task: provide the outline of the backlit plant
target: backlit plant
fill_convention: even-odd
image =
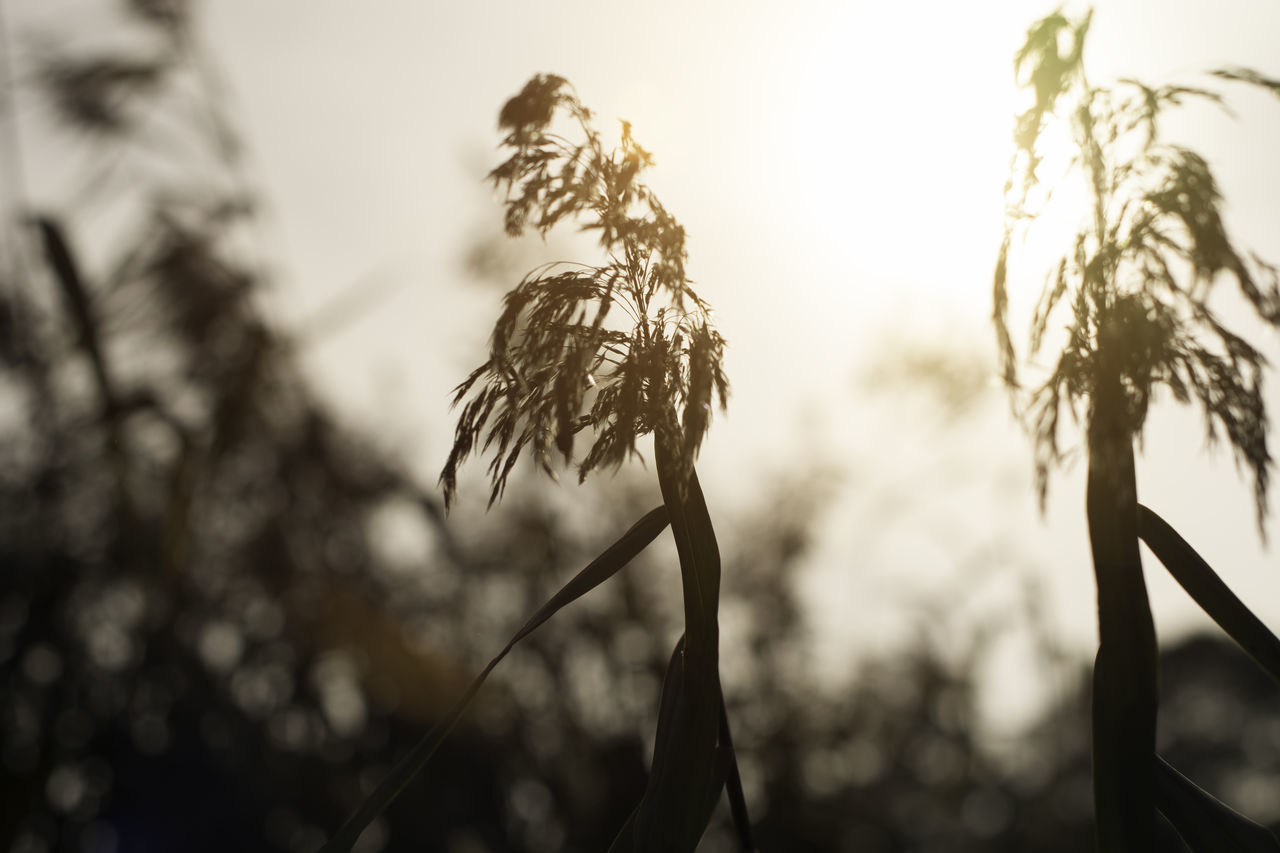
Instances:
[[[561,77],[539,75],[502,109],[500,124],[509,131],[503,143],[514,151],[489,177],[507,192],[506,229],[514,237],[530,227],[544,234],[564,218],[579,218],[582,229],[596,231],[607,262],[598,266],[554,264],[534,272],[507,294],[504,309],[494,328],[490,356],[456,391],[455,406],[471,395],[459,418],[454,446],[441,477],[447,502],[455,495],[457,466],[478,447],[491,451],[492,502],[499,498],[517,458],[527,446],[539,465],[554,476],[553,451],[572,461],[576,434],[586,429],[595,437],[578,466],[580,480],[600,466],[617,466],[637,450],[636,440],[652,432],[676,455],[681,478],[687,477],[707,429],[713,398],[723,407],[729,390],[721,364],[725,342],[709,321],[709,308],[693,289],[685,273],[685,232],[639,177],[653,159],[633,138],[629,124],[623,121],[620,149],[607,152],[588,112]],[[550,131],[558,110],[565,112],[582,137],[577,143]],[[624,314],[626,331],[607,321]]]
[[[685,231],[639,178],[653,162],[623,121],[619,148],[607,150],[586,109],[563,78],[538,74],[502,109],[499,121],[510,156],[490,176],[506,194],[506,229],[514,237],[530,227],[544,234],[564,219],[597,233],[604,261],[598,265],[553,264],[534,271],[508,293],[492,334],[489,356],[456,390],[453,405],[461,407],[454,444],[440,478],[448,504],[456,497],[458,468],[472,453],[490,454],[491,505],[500,498],[515,464],[526,449],[539,467],[554,477],[558,458],[577,467],[580,480],[599,467],[614,468],[639,451],[637,441],[651,433],[663,504],[650,512],[547,602],[486,667],[446,721],[434,728],[390,774],[324,849],[349,851],[363,829],[425,765],[494,667],[521,640],[558,610],[615,574],[670,524],[680,558],[686,629],[673,652],[663,685],[651,773],[645,794],[611,848],[617,851],[694,851],[727,782],[730,806],[743,848],[751,850],[750,832],[719,681],[718,646],[719,551],[694,466],[715,403],[724,406],[729,388],[722,366],[725,343],[710,321],[710,311],[686,277]],[[575,454],[582,432],[590,438],[585,454]],[[567,125],[573,138],[558,133],[559,124]]]
[[[1259,530],[1266,512],[1271,461],[1261,380],[1265,359],[1255,347],[1221,323],[1208,302],[1214,290],[1229,279],[1263,323],[1280,328],[1280,295],[1275,270],[1237,247],[1222,218],[1220,191],[1206,159],[1192,150],[1164,141],[1159,127],[1162,112],[1194,99],[1222,104],[1220,95],[1207,89],[1178,86],[1151,87],[1126,79],[1104,89],[1089,83],[1082,58],[1091,16],[1074,21],[1056,12],[1033,25],[1014,63],[1021,82],[1034,99],[1016,121],[1016,152],[1006,190],[1008,209],[994,281],[995,323],[1004,378],[1021,406],[1035,445],[1038,489],[1043,504],[1049,469],[1060,459],[1059,432],[1063,411],[1083,418],[1088,460],[1087,511],[1098,597],[1099,647],[1094,673],[1093,722],[1094,786],[1099,845],[1103,851],[1150,851],[1157,807],[1194,850],[1280,850],[1272,834],[1231,811],[1182,777],[1155,755],[1157,697],[1156,640],[1137,543],[1142,539],[1206,611],[1271,674],[1280,680],[1280,644],[1172,528],[1138,501],[1133,444],[1140,439],[1151,401],[1162,385],[1177,401],[1200,406],[1210,440],[1225,435],[1236,457],[1251,473]],[[1088,210],[1048,275],[1046,287],[1033,313],[1026,358],[1035,357],[1055,321],[1064,321],[1062,347],[1047,378],[1024,399],[1009,320],[1007,275],[1015,241],[1036,223],[1048,194],[1041,182],[1043,142],[1053,132],[1069,135],[1072,154],[1068,171],[1084,186]],[[1215,75],[1280,91],[1280,84],[1251,71],[1227,70]]]

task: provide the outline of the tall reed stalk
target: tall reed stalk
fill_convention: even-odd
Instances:
[[[564,606],[612,576],[670,525],[680,561],[686,629],[676,645],[664,680],[650,778],[644,794],[611,850],[693,852],[727,783],[732,813],[743,850],[753,847],[719,682],[718,604],[721,566],[716,538],[694,465],[714,404],[725,405],[729,387],[722,366],[724,342],[685,273],[685,231],[639,178],[653,161],[623,121],[619,148],[607,150],[589,112],[563,78],[539,74],[502,108],[500,121],[510,155],[490,176],[506,194],[506,228],[513,237],[530,228],[544,234],[563,220],[599,234],[600,264],[551,264],[532,271],[508,293],[492,334],[489,358],[456,389],[454,404],[461,408],[453,447],[441,476],[447,506],[456,497],[458,468],[472,453],[489,454],[490,506],[501,497],[518,458],[527,450],[539,467],[554,478],[560,466],[576,467],[580,481],[599,468],[615,468],[639,453],[638,440],[652,433],[656,473],[663,501],[547,602],[482,672],[448,718],[422,739],[324,849],[348,851],[362,830],[427,763],[489,673],[516,644]],[[586,434],[590,446],[581,453],[579,437]]]
[[[1099,848],[1107,853],[1150,852],[1157,808],[1195,850],[1280,850],[1271,834],[1231,811],[1171,769],[1154,753],[1157,709],[1156,636],[1143,576],[1139,542],[1143,539],[1202,607],[1277,678],[1280,644],[1176,533],[1139,501],[1134,456],[1156,388],[1163,385],[1178,402],[1199,404],[1211,440],[1225,433],[1237,459],[1252,473],[1259,531],[1266,513],[1271,459],[1261,381],[1265,360],[1257,349],[1220,323],[1209,304],[1210,293],[1228,278],[1264,323],[1280,328],[1280,296],[1275,269],[1237,248],[1221,215],[1221,195],[1209,164],[1198,153],[1163,140],[1159,120],[1166,110],[1193,99],[1222,104],[1221,95],[1208,89],[1182,86],[1151,87],[1129,79],[1105,88],[1092,85],[1085,74],[1084,50],[1092,14],[1072,21],[1058,11],[1033,24],[1014,61],[1019,80],[1033,103],[1016,121],[1016,150],[1006,188],[1007,217],[994,280],[994,317],[1004,376],[1035,442],[1038,490],[1043,506],[1049,470],[1059,459],[1059,426],[1063,408],[1075,415],[1083,408],[1088,467],[1086,509],[1098,600],[1099,647],[1093,676],[1093,774]],[[1066,176],[1082,181],[1088,204],[1033,313],[1026,358],[1036,356],[1055,318],[1066,319],[1062,348],[1046,380],[1024,396],[1009,321],[1009,269],[1016,240],[1036,223],[1056,187],[1043,179],[1045,140],[1054,134],[1068,138],[1072,153]],[[1280,92],[1280,84],[1253,71],[1215,71],[1220,79],[1242,80]]]

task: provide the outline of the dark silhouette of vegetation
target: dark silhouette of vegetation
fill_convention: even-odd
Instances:
[[[1069,310],[1064,345],[1048,378],[1031,393],[1025,415],[1036,449],[1037,476],[1042,503],[1049,469],[1059,458],[1058,431],[1062,411],[1083,409],[1089,469],[1086,504],[1098,597],[1099,643],[1094,682],[1094,788],[1100,850],[1134,853],[1153,849],[1154,814],[1157,806],[1195,850],[1218,850],[1227,837],[1237,850],[1280,850],[1276,839],[1195,788],[1156,756],[1156,637],[1142,573],[1138,540],[1145,539],[1198,602],[1246,649],[1267,648],[1258,660],[1266,666],[1280,645],[1160,518],[1138,503],[1134,455],[1155,389],[1163,384],[1179,402],[1196,402],[1203,411],[1210,440],[1224,432],[1238,460],[1252,473],[1259,531],[1266,511],[1271,457],[1267,443],[1267,419],[1261,387],[1262,353],[1219,321],[1207,302],[1219,279],[1230,278],[1261,321],[1280,328],[1280,292],[1275,269],[1237,249],[1222,218],[1220,193],[1209,165],[1197,152],[1163,141],[1159,123],[1162,112],[1194,98],[1222,103],[1217,92],[1181,86],[1151,87],[1128,79],[1105,89],[1088,82],[1083,55],[1091,16],[1074,21],[1056,12],[1032,26],[1014,64],[1035,102],[1017,121],[1017,150],[1007,188],[1009,214],[995,274],[995,319],[1006,383],[1018,391],[1017,359],[1008,325],[1007,272],[1014,238],[1037,220],[1030,193],[1040,187],[1041,142],[1057,123],[1065,124],[1073,147],[1071,163],[1087,190],[1089,209],[1054,270],[1033,315],[1028,352],[1037,353],[1053,318]],[[1223,72],[1223,76],[1270,84],[1254,72]]]
[[[962,636],[949,621],[956,594],[920,611],[918,636],[899,651],[863,662],[836,688],[807,670],[813,647],[794,585],[826,498],[805,470],[767,479],[768,503],[717,523],[728,535],[716,543],[693,466],[713,406],[727,397],[719,337],[684,276],[683,232],[640,181],[650,160],[624,127],[621,149],[609,153],[567,83],[541,76],[502,111],[511,158],[494,176],[509,193],[508,224],[541,230],[572,221],[600,233],[603,265],[537,270],[505,303],[487,363],[460,388],[455,451],[442,478],[452,501],[457,467],[468,454],[490,455],[491,498],[501,496],[523,450],[545,471],[576,465],[596,531],[633,529],[612,545],[532,488],[511,491],[499,516],[445,518],[445,501],[318,402],[298,363],[305,341],[278,328],[259,309],[269,279],[247,245],[257,201],[241,170],[237,137],[208,81],[188,2],[132,0],[121,7],[131,37],[9,55],[35,72],[17,75],[89,156],[66,204],[5,211],[0,296],[0,851],[314,850],[347,844],[357,851],[529,852],[664,848],[814,851],[1080,851],[1093,835],[1084,679],[1028,734],[995,749],[980,731],[978,674],[991,632]],[[1214,641],[1194,639],[1162,653],[1162,709],[1155,744],[1169,762],[1274,830],[1280,823],[1276,687]],[[1167,523],[1138,506],[1137,533],[1237,642],[1274,675],[1280,668],[1276,641]],[[663,505],[646,513],[631,468],[606,483],[588,473],[620,468],[651,433]],[[675,532],[682,582],[647,543],[669,522]],[[503,652],[485,668],[499,635],[534,614]],[[728,626],[723,696],[717,638],[721,616]],[[1184,850],[1169,826],[1160,827],[1155,849]],[[1167,797],[1200,799],[1166,772]],[[354,811],[364,832],[340,833],[339,820]],[[588,567],[562,587],[566,563]],[[691,604],[695,589],[721,593]]]
[[[454,447],[440,478],[448,503],[456,489],[456,468],[480,445],[494,454],[489,469],[493,483],[490,504],[497,500],[520,453],[528,446],[540,466],[554,477],[552,442],[567,463],[573,460],[575,434],[589,428],[597,437],[578,465],[580,481],[598,466],[616,467],[638,453],[635,441],[651,433],[670,447],[679,480],[686,481],[707,428],[713,396],[724,406],[729,387],[721,366],[724,341],[708,320],[708,309],[685,275],[685,232],[646,185],[637,180],[653,159],[633,138],[629,123],[622,122],[621,149],[607,153],[587,111],[561,77],[539,74],[505,105],[499,118],[511,156],[489,176],[507,192],[506,229],[513,238],[529,226],[544,234],[563,219],[585,218],[580,229],[599,232],[600,247],[609,259],[600,266],[551,265],[535,271],[509,292],[493,333],[490,358],[456,389],[455,406],[471,395],[459,418]],[[575,124],[583,139],[577,143],[550,130],[559,109]],[[627,315],[629,333],[606,324],[611,311]]]
[[[528,446],[539,466],[554,478],[552,445],[568,464],[574,460],[574,434],[590,428],[596,439],[578,464],[580,482],[598,466],[619,467],[644,435],[654,435],[655,467],[664,500],[549,600],[484,669],[446,722],[428,734],[362,806],[326,849],[349,850],[363,829],[425,765],[490,672],[516,644],[556,612],[619,572],[670,524],[679,554],[686,622],[664,678],[651,773],[644,795],[612,845],[611,850],[695,850],[725,785],[743,849],[754,849],[719,680],[719,550],[693,463],[706,432],[713,398],[725,405],[729,386],[721,366],[724,343],[685,273],[684,230],[639,177],[652,160],[623,121],[620,149],[607,152],[589,113],[562,77],[538,74],[502,108],[499,119],[511,156],[489,176],[506,190],[506,228],[515,237],[528,225],[544,233],[562,219],[580,219],[583,230],[597,230],[606,262],[599,266],[537,269],[508,294],[492,336],[490,358],[458,387],[453,403],[463,405],[452,450],[440,478],[448,506],[456,489],[457,468],[475,449],[492,450],[490,505],[499,498],[521,452]],[[575,142],[551,129],[561,110],[582,139]],[[630,320],[629,333],[606,324],[614,306]]]
[[[255,301],[268,283],[239,246],[254,206],[234,177],[236,145],[211,93],[197,86],[197,111],[186,110],[198,47],[177,16],[155,4],[134,4],[125,23],[138,31],[102,54],[37,55],[42,68],[81,69],[30,77],[66,128],[89,133],[96,156],[75,196],[86,207],[124,202],[125,219],[112,218],[104,260],[86,264],[76,236],[104,239],[82,208],[5,218],[5,246],[26,249],[5,271],[0,441],[0,681],[5,699],[0,710],[0,849],[311,849],[319,847],[337,815],[363,799],[365,780],[445,712],[476,652],[467,638],[497,600],[533,601],[554,555],[584,550],[543,508],[516,507],[501,534],[471,542],[443,524],[443,506],[369,444],[347,433],[313,397],[297,366],[298,343],[263,319]],[[488,727],[464,726],[436,761],[449,782],[429,789],[428,804],[393,811],[362,843],[444,851],[475,843],[496,849],[548,849],[529,839],[563,837],[567,849],[601,849],[626,815],[612,812],[643,789],[642,741],[627,723],[592,727],[568,688],[566,668],[537,666],[546,651],[535,644],[522,672],[552,700],[543,704],[563,742],[585,745],[582,753],[537,773],[531,805],[509,803],[508,791],[539,765],[547,718],[531,713],[511,719],[512,683],[487,698]],[[146,146],[150,123],[176,100],[191,138],[215,143],[171,153],[173,162],[130,156]],[[425,542],[420,557],[437,570],[409,577],[371,532],[387,514]],[[613,624],[633,622],[637,604],[620,593],[598,609]],[[642,647],[630,656],[636,670],[661,669],[668,651]],[[112,68],[154,66],[145,86]],[[600,633],[590,612],[575,622],[580,633]],[[647,681],[632,687],[645,702]]]

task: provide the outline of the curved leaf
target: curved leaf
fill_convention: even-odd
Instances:
[[[1280,683],[1280,640],[1244,604],[1228,587],[1200,555],[1161,517],[1145,506],[1139,505],[1139,535],[1175,579],[1214,621],[1269,674]]]
[[[679,439],[660,429],[655,440],[655,458],[663,499],[670,512],[672,529],[680,560],[685,612],[685,634],[668,668],[650,778],[636,817],[634,840],[636,850],[693,853],[707,825],[723,784],[724,769],[720,756],[721,697],[718,670],[718,601],[721,559],[706,504],[694,469],[682,462]]]
[[[664,505],[650,511],[638,521],[618,540],[567,583],[531,617],[475,679],[444,720],[432,728],[391,771],[319,853],[344,853],[350,850],[364,829],[389,805],[423,768],[450,733],[490,673],[518,643],[561,609],[611,577],[653,541],[668,525],[668,511]]]
[[[726,764],[725,771],[725,782],[731,814],[743,850],[747,853],[753,853],[755,848],[739,770],[722,693],[720,702],[721,706],[721,728],[720,737]]]
[[[1155,788],[1157,807],[1173,826],[1193,853],[1219,853],[1224,850],[1233,853],[1280,853],[1280,843],[1271,832],[1235,811],[1193,783],[1157,755],[1155,762]]]
[[[697,771],[688,756],[699,751],[695,726],[698,717],[691,706],[686,665],[686,639],[683,635],[674,649],[664,678],[650,780],[643,798],[610,850],[619,853],[627,851],[694,851],[713,812],[722,792],[726,765],[719,740],[712,741],[711,775],[703,777],[692,775]],[[673,792],[678,792],[686,798],[676,801]]]
[[[638,804],[632,811],[608,849],[607,853],[632,853],[635,849],[634,828],[640,805]]]
[[[706,814],[700,823],[704,826],[708,823],[718,801],[721,787],[726,787],[732,817],[742,850],[746,853],[752,853],[755,849],[727,716],[721,692],[720,699],[720,729],[717,747],[717,771],[711,787],[705,794]],[[683,679],[679,677],[678,666],[684,642],[683,636],[674,652],[665,675],[658,725],[659,732],[655,745],[655,765],[660,749],[665,755],[673,751],[672,729],[680,727],[679,718],[682,705]],[[628,853],[637,849],[635,827],[640,805],[631,814],[609,849],[609,853]]]

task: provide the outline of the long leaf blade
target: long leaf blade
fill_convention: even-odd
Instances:
[[[742,851],[746,853],[754,853],[755,848],[743,790],[722,693],[720,699],[720,732],[717,752],[718,762],[717,780],[714,789],[708,791],[705,824],[709,819],[719,798],[720,785],[726,789],[732,818]],[[669,664],[665,678],[659,717],[659,742],[663,741],[666,734],[674,723],[680,703],[677,696],[683,682],[676,667],[685,641],[682,637]],[[634,829],[639,811],[638,806],[631,814],[609,849],[609,853],[629,853],[636,849]]]
[[[1174,827],[1193,853],[1218,853],[1225,850],[1234,853],[1280,853],[1280,843],[1271,832],[1235,811],[1193,783],[1157,755],[1155,763],[1155,793],[1158,808]]]
[[[724,784],[720,742],[721,697],[718,670],[718,603],[720,576],[719,552],[709,514],[695,471],[682,465],[678,444],[666,436],[655,439],[656,466],[664,501],[669,510],[680,562],[685,612],[685,636],[668,672],[657,738],[649,781],[636,817],[635,844],[639,851],[661,850],[665,853],[694,853]]]
[[[650,780],[645,796],[610,849],[611,853],[657,850],[694,850],[720,798],[729,764],[721,740],[713,744],[713,773],[704,786],[680,785],[688,780],[689,762],[681,760],[691,743],[693,715],[687,691],[689,680],[686,676],[687,639],[682,635],[674,650],[664,677]],[[672,809],[663,796],[676,789],[682,789],[687,799],[675,805],[684,808]],[[645,820],[661,820],[664,816],[682,822],[645,826]]]
[[[1212,568],[1166,521],[1147,507],[1139,505],[1139,535],[1175,579],[1213,620],[1273,678],[1280,682],[1280,641],[1226,585]]]
[[[634,828],[640,804],[637,804],[609,847],[607,853],[633,853],[635,846]]]
[[[397,764],[319,853],[347,853],[367,826],[389,805],[423,768],[450,733],[491,672],[517,644],[561,609],[610,578],[653,541],[669,524],[668,508],[661,506],[650,511],[638,521],[618,540],[569,581],[536,612],[479,674],[445,719],[432,728]]]
[[[725,758],[725,785],[732,818],[744,853],[752,853],[755,849],[742,783],[722,692],[720,702],[721,707],[720,734],[721,745]]]

